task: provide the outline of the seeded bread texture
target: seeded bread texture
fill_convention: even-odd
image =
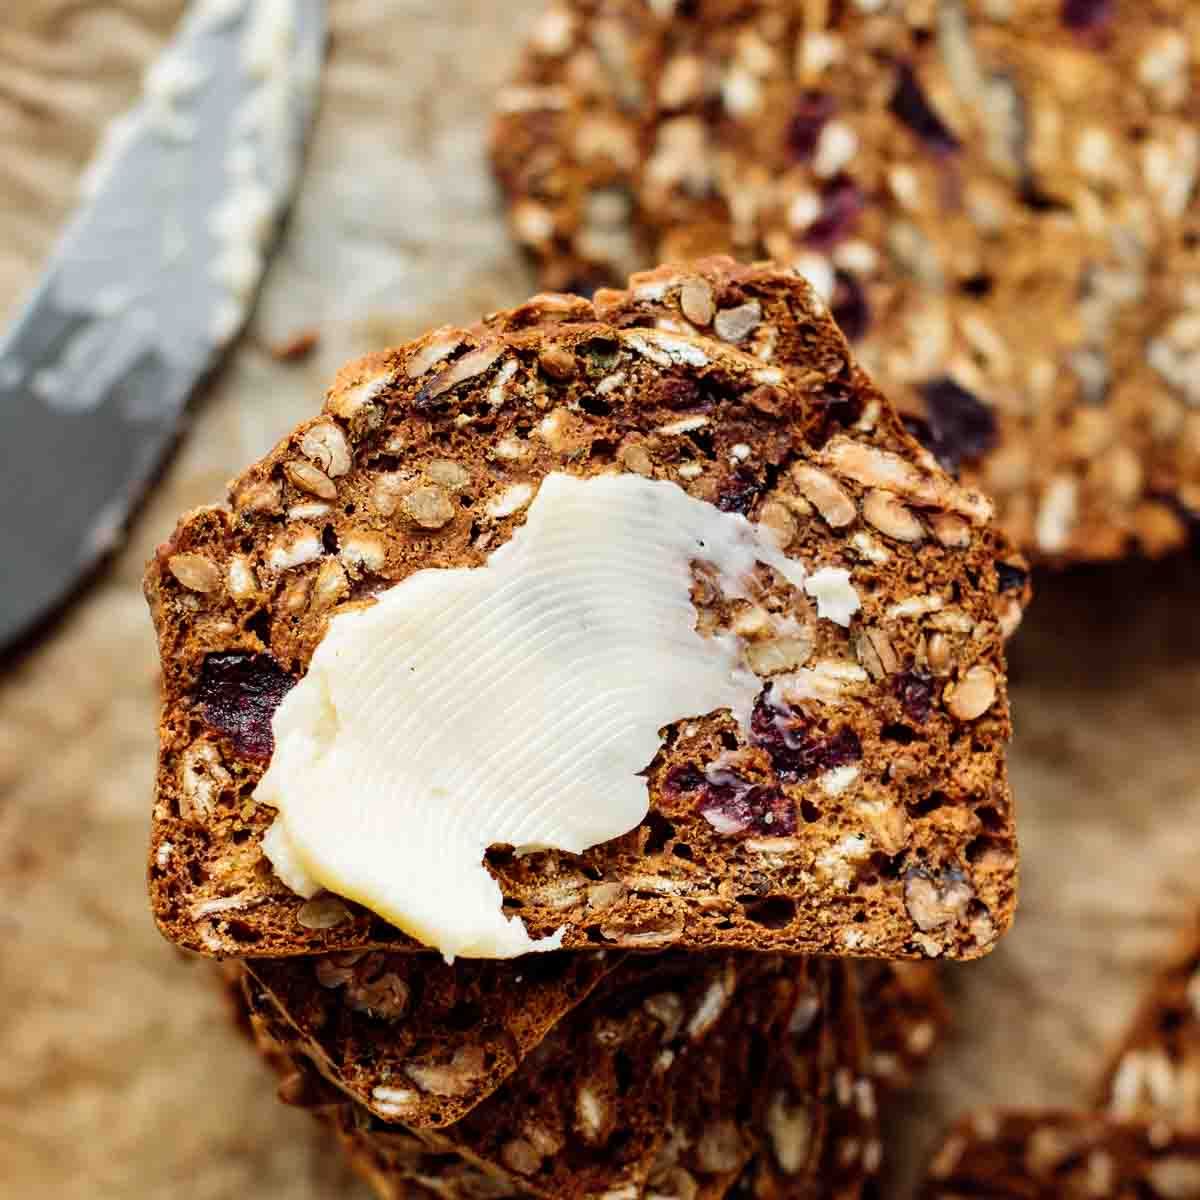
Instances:
[[[814,1055],[782,1056],[774,1067],[759,1152],[729,1193],[733,1200],[855,1200],[880,1167],[882,1153],[873,1079],[868,1074],[870,1051],[862,1010],[857,1002],[857,965],[832,964],[827,974],[825,1003],[829,1011],[845,1013],[847,1019],[828,1024]],[[814,1057],[820,1080],[815,1091],[810,1081]]]
[[[1200,518],[1200,227],[1200,7],[1191,0],[1102,1],[1017,0],[920,4],[615,0],[554,0],[537,26],[515,80],[498,98],[492,153],[516,238],[536,256],[545,286],[588,292],[649,264],[726,252],[796,264],[818,285],[867,368],[948,465],[996,498],[1002,525],[1019,544],[1048,561],[1115,558],[1133,549],[1156,555],[1183,546]]]
[[[1194,1126],[1200,1125],[1200,919],[1187,932],[1176,952],[1154,979],[1120,1047],[1105,1072],[1097,1102],[1117,1118],[1155,1120]]]
[[[978,1113],[955,1126],[932,1162],[921,1196],[925,1200],[957,1200],[965,1196],[986,1196],[1001,1200],[1122,1200],[1191,1200],[1200,1195],[1200,1132],[1157,1124],[1124,1120],[1102,1115],[1061,1112],[999,1112]]]
[[[163,712],[150,864],[152,908],[164,934],[183,947],[214,955],[270,957],[380,947],[416,949],[409,938],[358,906],[326,894],[304,902],[275,877],[259,843],[274,814],[254,803],[253,791],[271,752],[271,713],[304,669],[333,612],[370,599],[420,568],[478,565],[510,536],[545,474],[638,471],[757,522],[809,568],[844,568],[862,606],[846,628],[820,616],[810,598],[762,569],[758,603],[729,605],[698,566],[693,594],[700,633],[733,628],[764,685],[748,737],[724,711],[669,725],[646,773],[651,811],[634,831],[581,854],[488,852],[487,865],[535,938],[564,927],[566,948],[736,948],[893,957],[974,957],[987,951],[1012,918],[1017,857],[1004,753],[1010,733],[1002,641],[1019,620],[1028,577],[988,520],[988,503],[941,472],[854,363],[826,308],[794,272],[715,259],[684,273],[661,268],[595,300],[545,296],[469,330],[446,329],[343,370],[324,410],[231,484],[229,502],[188,513],[149,565],[145,582],[163,661]]]
[[[744,1057],[754,1038],[770,1036],[773,1014],[759,1011],[770,994],[770,970],[764,975],[765,960],[745,962],[744,970],[728,956],[661,957],[645,968],[618,968],[593,996],[557,1026],[498,1091],[454,1125],[418,1134],[434,1150],[457,1154],[470,1163],[500,1175],[529,1194],[553,1200],[600,1195],[619,1188],[642,1189],[662,1144],[675,1100],[687,1088],[709,1089],[709,1077],[733,1065],[720,1057],[736,1045]],[[717,1053],[710,1053],[705,1042],[721,1026]],[[774,974],[803,969],[781,961],[774,966]],[[403,1104],[389,1115],[389,1123],[403,1120]],[[720,1134],[737,1134],[735,1125],[721,1125]],[[294,1042],[288,1051],[301,1052],[306,1048]]]
[[[620,952],[538,954],[516,965],[502,962],[463,962],[451,967],[433,956],[371,951],[289,960],[250,960],[244,966],[306,1045],[306,1053],[334,1083],[380,1117],[396,1117],[399,1093],[406,1092],[402,1120],[415,1127],[450,1125],[499,1087],[558,1022],[587,997],[622,959]]]
[[[685,1157],[690,1179],[720,1196],[750,1153],[761,1064],[788,1039],[787,1024],[800,999],[812,990],[805,961],[766,956],[664,955],[617,969],[573,1015],[561,1022],[502,1088],[453,1127],[416,1134],[423,1159],[431,1153],[455,1155],[526,1194],[554,1198],[610,1195],[624,1189],[638,1196],[651,1173],[678,1179]],[[309,1053],[248,975],[247,998],[265,1051],[293,1062]],[[364,1147],[376,1142],[385,1153],[396,1150],[398,1126],[356,1109],[353,1140]],[[849,1013],[824,1006],[822,1019],[850,1019]],[[314,1093],[324,1104],[328,1091]],[[298,1089],[308,1099],[312,1089]]]

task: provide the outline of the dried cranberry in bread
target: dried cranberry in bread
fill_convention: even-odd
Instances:
[[[700,635],[733,635],[762,686],[745,727],[724,709],[669,724],[645,773],[650,810],[636,829],[579,853],[490,851],[485,864],[532,937],[562,931],[566,948],[740,948],[840,955],[977,957],[1009,925],[1015,900],[1016,850],[1004,755],[1010,732],[1002,639],[1016,624],[1028,578],[991,525],[987,501],[944,475],[858,368],[825,307],[793,271],[716,259],[683,271],[659,269],[595,300],[546,295],[470,329],[445,329],[343,369],[321,416],[305,423],[231,485],[228,503],[189,512],[149,565],[145,579],[163,663],[163,713],[150,868],[152,906],[162,931],[179,945],[209,954],[269,957],[380,947],[416,949],[414,941],[363,907],[327,894],[304,901],[275,876],[261,846],[275,813],[252,798],[272,749],[271,713],[305,670],[334,613],[365,604],[424,567],[478,567],[512,536],[545,478],[626,475],[668,482],[718,512],[743,514],[809,576],[803,591],[760,565],[755,602],[730,601],[698,565],[692,595]]]
[[[980,1112],[961,1121],[952,1129],[930,1165],[920,1196],[925,1200],[957,1200],[965,1196],[983,1196],[1000,1200],[1083,1200],[1098,1197],[1136,1197],[1140,1200],[1191,1200],[1200,1195],[1200,1133],[1193,1127],[1172,1127],[1159,1122],[1124,1121],[1108,1115],[1082,1112],[1014,1111]]]
[[[501,1085],[559,1021],[579,1005],[624,957],[618,952],[538,954],[517,964],[495,961],[464,961],[452,967],[431,956],[377,951],[357,951],[309,958],[248,960],[244,967],[307,1048],[305,1052],[336,1085],[379,1116],[419,1127],[452,1124]]]

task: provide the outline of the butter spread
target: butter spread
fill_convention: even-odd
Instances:
[[[722,512],[671,484],[630,474],[582,478],[553,473],[542,482],[522,525],[480,568],[424,569],[381,594],[373,606],[335,615],[301,682],[285,697],[274,717],[275,753],[255,797],[279,812],[263,846],[282,881],[305,896],[323,887],[357,901],[444,955],[503,958],[559,946],[562,932],[534,941],[519,918],[503,914],[500,888],[483,864],[485,850],[494,844],[577,853],[636,828],[649,808],[643,770],[658,752],[662,726],[727,708],[745,725],[762,682],[748,669],[735,634],[701,635],[691,597],[694,563],[707,564],[727,599],[749,598],[755,563],[767,564],[799,589],[812,577],[742,516]]]

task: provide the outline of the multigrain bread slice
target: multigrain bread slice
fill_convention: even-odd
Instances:
[[[1159,1122],[1123,1121],[1110,1115],[1055,1111],[1002,1111],[977,1113],[953,1127],[931,1164],[921,1194],[922,1200],[956,1200],[968,1196],[984,1196],[998,1200],[1125,1200],[1191,1200],[1200,1195],[1200,1133],[1194,1128],[1174,1128]]]
[[[580,298],[545,295],[470,329],[445,329],[345,368],[329,394],[323,415],[304,424],[230,485],[229,502],[189,512],[149,565],[145,582],[163,662],[163,713],[149,875],[154,916],[176,944],[213,955],[270,957],[378,947],[417,949],[412,940],[362,907],[327,894],[305,901],[276,878],[261,846],[274,812],[254,803],[254,789],[272,752],[271,714],[305,669],[334,612],[369,601],[421,568],[477,566],[522,523],[524,508],[547,475],[635,474],[669,482],[720,510],[744,514],[811,573],[848,581],[859,606],[844,625],[829,618],[828,602],[759,567],[757,603],[729,603],[698,566],[692,597],[699,632],[733,631],[763,686],[748,730],[723,709],[669,725],[646,772],[650,813],[633,831],[580,853],[490,851],[485,864],[533,937],[561,930],[566,948],[716,947],[895,957],[984,954],[1012,919],[1017,854],[1004,755],[1010,732],[1002,641],[1019,620],[1028,575],[989,522],[989,504],[943,474],[856,365],[826,308],[793,271],[718,260],[634,277],[627,291]]]
[[[840,1160],[843,1177],[871,1140],[862,1138],[863,1121],[854,1122],[861,1135],[851,1138],[843,1110],[862,1110],[862,1092],[849,1081],[862,1078],[864,1058],[861,1015],[846,984],[851,967],[825,962],[785,964],[778,960],[719,1018],[687,1073],[676,1074],[669,1107],[654,1110],[665,1120],[654,1141],[658,1149],[648,1170],[644,1193],[660,1200],[721,1200],[742,1176],[742,1187],[752,1177],[746,1168],[752,1154],[780,1156],[752,1175],[776,1190],[758,1192],[764,1196],[825,1196],[826,1173]],[[494,1169],[464,1160],[438,1135],[423,1138],[401,1126],[382,1123],[330,1085],[302,1054],[289,1053],[291,1033],[249,976],[242,997],[261,1050],[281,1076],[280,1097],[311,1111],[334,1130],[353,1164],[383,1198],[471,1200],[535,1195],[509,1167]],[[576,1181],[563,1182],[564,1195],[634,1198],[643,1192],[631,1182],[610,1186],[599,1183],[605,1173],[591,1175],[594,1186]],[[588,1043],[574,1043],[565,1062],[587,1055]],[[609,1140],[622,1146],[629,1132],[614,1128]]]
[[[943,457],[996,499],[1002,526],[1029,551],[1052,561],[1115,558],[1137,548],[1156,555],[1185,546],[1200,517],[1200,421],[1196,416],[1200,149],[1200,7],[1192,0],[1008,0],[1003,3],[813,3],[800,0],[701,0],[665,5],[638,0],[551,0],[510,86],[498,92],[492,156],[516,236],[537,260],[543,286],[586,291],[658,261],[724,252],[796,263],[819,285],[868,369]]]
[[[1181,940],[1179,946],[1154,979],[1122,1043],[1105,1072],[1096,1102],[1118,1118],[1167,1121],[1175,1124],[1200,1125],[1200,919],[1196,920]]]
[[[437,1130],[403,1130],[419,1139],[422,1154],[455,1155],[526,1194],[543,1197],[597,1197],[623,1191],[639,1195],[675,1128],[676,1110],[688,1105],[686,1148],[693,1151],[695,1176],[731,1179],[750,1153],[761,1067],[775,1046],[788,1040],[787,1024],[800,999],[811,991],[808,963],[776,956],[673,955],[656,956],[639,969],[630,965],[617,969],[578,1010],[560,1024],[497,1093],[456,1124]],[[246,997],[260,1042],[269,1055],[284,1055],[290,1064],[309,1057],[309,1050],[248,975]],[[356,1105],[355,1142],[394,1150],[400,1127]],[[325,1100],[324,1079],[315,1094]],[[823,1014],[833,1020],[835,1011],[825,1006]]]
[[[429,955],[368,951],[296,959],[248,960],[244,967],[306,1047],[306,1053],[330,1080],[381,1118],[397,1117],[398,1097],[404,1091],[403,1122],[414,1127],[450,1125],[501,1086],[560,1020],[578,1006],[625,957],[619,952],[559,953],[530,956],[518,965],[494,961],[464,961],[451,967]]]

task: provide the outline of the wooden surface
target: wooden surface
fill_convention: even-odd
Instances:
[[[140,591],[140,566],[183,508],[218,497],[224,480],[320,403],[324,384],[345,357],[525,297],[531,279],[506,239],[482,156],[487,104],[540,0],[332,0],[334,35],[319,124],[301,199],[250,334],[201,402],[183,448],[137,522],[128,545],[84,598],[26,657],[0,672],[0,1198],[51,1196],[64,1200],[301,1200],[363,1196],[304,1117],[276,1104],[268,1078],[231,1032],[206,973],[169,950],[147,915],[143,879],[154,743],[156,670],[151,632]],[[959,1007],[955,1037],[893,1129],[891,1198],[947,1118],[973,1103],[1073,1103],[1085,1099],[1150,967],[1193,902],[1200,826],[1200,621],[1200,567],[1179,561],[1154,569],[1139,565],[1043,580],[1040,600],[1014,648],[1015,776],[1025,854],[1022,909],[1014,932],[988,961],[946,970]],[[132,97],[140,72],[182,9],[178,0],[14,0],[0,16],[0,303],[11,312],[51,245],[100,124]],[[320,349],[302,365],[277,364],[266,349],[310,327],[320,331]]]

